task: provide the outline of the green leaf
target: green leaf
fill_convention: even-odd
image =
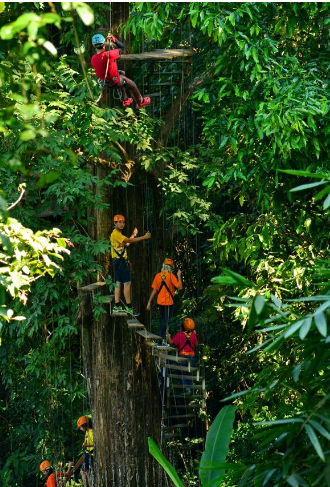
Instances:
[[[295,487],[299,487],[299,484],[295,478],[294,474],[293,476],[292,474],[290,477],[286,479],[287,482],[290,486]]]
[[[36,138],[36,131],[34,130],[26,130],[22,132],[21,132],[19,136],[20,140],[25,141],[31,140]]]
[[[229,450],[229,445],[233,428],[236,407],[229,405],[221,409],[212,424],[206,438],[205,450],[203,453],[200,464],[201,468],[214,462],[224,462]],[[207,471],[200,470],[199,473],[202,485],[203,486],[209,485],[211,487],[216,485],[218,486],[225,473],[225,469],[220,469]]]
[[[307,425],[304,425],[306,432],[312,444],[320,458],[324,461],[325,461],[324,453],[317,437],[314,430],[313,429],[310,425],[306,424]]]
[[[49,52],[55,56],[57,55],[57,50],[53,44],[49,41],[45,41],[43,45],[43,47],[49,51]]]
[[[299,332],[299,337],[302,339],[304,339],[307,335],[310,329],[312,321],[312,319],[311,317],[307,317],[303,322],[303,324],[300,329]]]
[[[149,453],[155,458],[169,476],[173,482],[176,487],[184,487],[184,485],[180,479],[175,469],[165,457],[156,444],[149,436],[148,441],[149,449]]]
[[[301,191],[307,189],[308,189],[322,185],[326,184],[328,182],[326,181],[322,181],[320,182],[312,183],[301,185],[290,190],[290,192],[294,192]]]
[[[315,314],[314,317],[315,324],[320,334],[325,337],[327,336],[327,322],[325,316],[323,312],[319,312]]]
[[[256,294],[254,301],[254,306],[258,315],[260,315],[264,307],[265,303],[265,296],[257,295]]]
[[[0,2],[0,13],[2,13],[5,9],[5,2]]]
[[[317,174],[309,172],[310,171],[296,170],[286,170],[278,169],[277,172],[280,172],[293,175],[299,176],[310,177],[319,179],[323,179],[325,176],[325,175],[321,173]]]
[[[233,285],[249,287],[254,287],[254,284],[241,275],[234,272],[228,269],[222,269],[223,274],[220,276],[214,277],[211,281],[217,284]]]
[[[78,2],[76,3],[72,3],[72,4],[77,12],[83,23],[88,26],[92,24],[94,21],[94,13],[92,9],[88,4],[82,2]]]
[[[288,328],[284,334],[284,338],[288,338],[289,337],[297,331],[303,324],[305,320],[299,320],[293,324]]]
[[[330,193],[324,201],[323,204],[323,208],[324,210],[328,209],[328,208],[330,205]]]
[[[319,431],[323,436],[329,440],[330,440],[330,433],[319,423],[314,420],[309,420],[309,422],[314,428],[315,429]]]

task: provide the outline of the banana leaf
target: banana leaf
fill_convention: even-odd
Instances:
[[[169,476],[173,482],[176,487],[184,487],[184,485],[180,479],[176,471],[172,465],[170,463],[164,456],[154,441],[149,437],[148,439],[149,451],[149,452],[157,461],[163,468]]]
[[[212,463],[224,462],[229,450],[229,444],[232,433],[236,407],[229,405],[221,409],[212,424],[206,438],[206,445],[201,460],[199,473],[202,485],[203,486],[214,487],[218,487],[225,473],[225,468],[220,468],[213,470],[203,470],[203,466],[205,468],[209,467]]]

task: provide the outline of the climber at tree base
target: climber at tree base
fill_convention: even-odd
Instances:
[[[92,423],[91,419],[85,416],[81,416],[77,421],[77,426],[81,431],[85,432],[85,436],[84,441],[82,445],[84,453],[84,459],[83,457],[82,467],[80,471],[84,487],[91,486],[91,477],[94,465],[94,444]]]
[[[45,482],[45,487],[65,487],[66,482],[71,476],[72,472],[73,462],[70,460],[68,469],[66,473],[60,472],[55,472],[50,462],[46,460],[40,464],[39,468],[43,475],[47,477],[46,484]]]

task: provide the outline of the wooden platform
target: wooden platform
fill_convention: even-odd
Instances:
[[[139,320],[133,319],[127,319],[127,324],[130,329],[143,329],[146,327],[138,321]]]
[[[102,303],[104,303],[108,304],[112,302],[114,298],[114,295],[106,295],[108,296],[103,296],[102,299]]]
[[[161,340],[162,338],[162,337],[149,332],[146,330],[142,330],[140,331],[136,331],[136,333],[147,339],[150,338],[157,340]]]
[[[101,287],[105,285],[105,282],[98,282],[91,284],[80,288],[80,290],[86,292],[90,292],[100,288]]]
[[[187,49],[156,49],[150,52],[146,52],[135,54],[124,54],[120,56],[120,59],[125,61],[142,60],[140,61],[149,60],[155,60],[153,61],[162,60],[171,60],[177,58],[182,58],[191,57],[194,53],[194,51]]]

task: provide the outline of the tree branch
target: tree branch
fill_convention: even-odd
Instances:
[[[19,186],[19,189],[21,189],[21,192],[19,197],[16,202],[12,203],[7,209],[7,211],[8,211],[15,207],[21,200],[25,192],[26,184],[24,183]]]

